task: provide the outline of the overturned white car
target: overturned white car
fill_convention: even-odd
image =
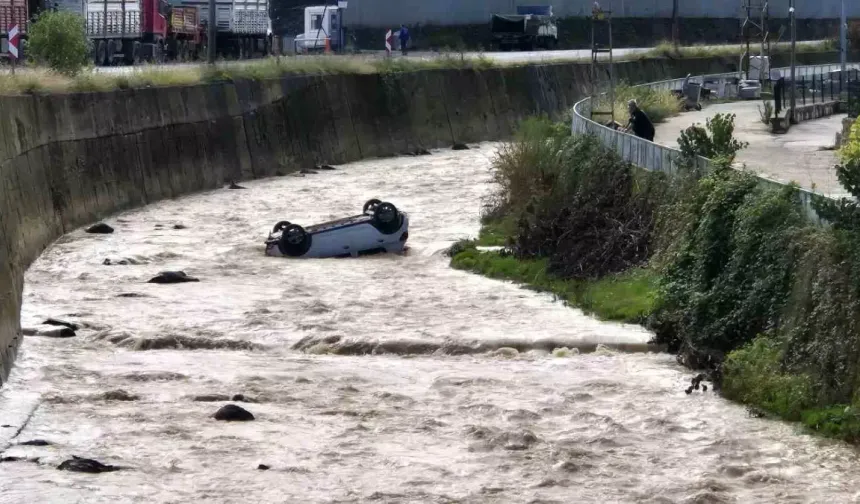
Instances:
[[[284,257],[353,257],[377,253],[403,251],[408,235],[408,215],[398,210],[393,204],[375,199],[371,199],[365,203],[361,214],[303,228],[302,226],[285,221],[278,222],[270,233],[265,243],[265,252],[267,256]]]

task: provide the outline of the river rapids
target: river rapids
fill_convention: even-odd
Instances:
[[[444,250],[456,240],[477,235],[482,201],[493,189],[489,167],[497,145],[488,143],[467,151],[438,151],[429,156],[364,161],[301,177],[290,176],[243,183],[247,190],[218,190],[152,205],[107,219],[117,232],[98,236],[76,230],[54,243],[27,271],[22,326],[37,329],[48,316],[81,324],[75,338],[27,336],[9,382],[0,394],[0,503],[579,503],[751,503],[860,502],[860,459],[851,447],[802,434],[792,425],[751,417],[745,409],[709,392],[684,393],[692,375],[666,354],[642,351],[651,335],[640,327],[600,322],[545,295],[449,268]],[[356,213],[374,196],[410,212],[410,249],[404,254],[345,259],[297,260],[264,257],[262,241],[277,220],[309,224]],[[100,475],[61,471],[56,466],[74,455],[122,467]],[[250,422],[218,422],[211,416],[227,403],[241,405],[257,418]],[[172,285],[147,284],[147,280],[162,270],[183,270],[201,282]],[[564,346],[584,350],[554,355],[548,350]],[[45,447],[20,444],[35,439],[49,442]]]

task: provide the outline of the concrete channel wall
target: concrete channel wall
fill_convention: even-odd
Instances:
[[[587,97],[576,103],[573,109],[571,127],[573,134],[590,134],[596,136],[604,146],[617,152],[621,157],[634,165],[644,169],[672,174],[677,173],[681,151],[670,148],[600,124],[590,119],[591,98]],[[839,110],[837,104],[832,102],[799,107],[798,113],[800,121],[823,117],[834,113]],[[812,207],[812,192],[799,187],[798,192],[805,213],[811,222],[820,224],[821,220]],[[839,64],[822,64],[796,67],[795,71],[797,76],[824,73],[840,69]],[[686,79],[678,78],[637,85],[657,90],[681,90]],[[737,77],[737,73],[720,73],[716,74],[700,74],[694,77],[701,82],[708,77],[715,79]],[[782,187],[786,185],[759,175],[762,185],[769,187]],[[698,161],[700,170],[708,171],[713,167],[710,160],[700,157]],[[790,68],[778,68],[784,76],[789,74]],[[849,68],[860,68],[860,64],[854,63]]]
[[[229,181],[274,176],[319,163],[339,164],[364,158],[396,155],[420,148],[448,147],[455,142],[471,142],[509,138],[520,119],[539,112],[558,118],[587,93],[590,66],[586,64],[557,64],[480,70],[432,70],[408,73],[369,75],[294,76],[279,80],[212,83],[185,87],[118,90],[111,92],[0,97],[0,385],[7,377],[21,341],[20,314],[24,271],[53,240],[72,230],[122,210],[198,191],[221,187]],[[655,60],[618,63],[618,76],[630,82],[649,82],[693,72],[704,73],[730,70],[735,61],[716,59],[676,61]]]

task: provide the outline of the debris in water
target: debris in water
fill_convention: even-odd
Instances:
[[[107,465],[92,459],[81,458],[73,455],[73,458],[65,461],[60,464],[56,469],[69,471],[89,473],[97,473],[117,471],[117,470],[122,469],[118,466]]]
[[[110,234],[114,232],[114,228],[104,223],[98,223],[93,225],[86,229],[86,233],[95,234]]]
[[[248,421],[255,420],[254,415],[239,406],[233,404],[229,404],[222,407],[215,413],[214,418],[221,421]]]
[[[570,357],[574,355],[578,355],[580,353],[578,348],[571,349],[567,347],[559,347],[561,348],[556,348],[552,351],[552,355],[559,358]]]
[[[166,271],[158,273],[158,276],[152,278],[146,283],[165,284],[170,284],[190,282],[199,282],[199,279],[189,276],[183,271]]]
[[[519,351],[515,348],[509,347],[501,347],[491,352],[490,351],[490,355],[496,357],[511,358],[515,358],[519,355]]]
[[[616,352],[606,345],[602,343],[598,343],[596,347],[595,352],[596,355],[612,355],[616,354]]]

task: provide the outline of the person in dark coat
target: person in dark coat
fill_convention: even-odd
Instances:
[[[644,111],[641,110],[635,100],[630,100],[628,103],[628,110],[630,114],[630,119],[627,126],[627,131],[632,131],[636,136],[653,142],[655,133],[655,129],[653,124]]]
[[[407,46],[410,36],[409,31],[406,26],[402,24],[399,33],[399,37],[402,54],[405,56],[407,53]]]

